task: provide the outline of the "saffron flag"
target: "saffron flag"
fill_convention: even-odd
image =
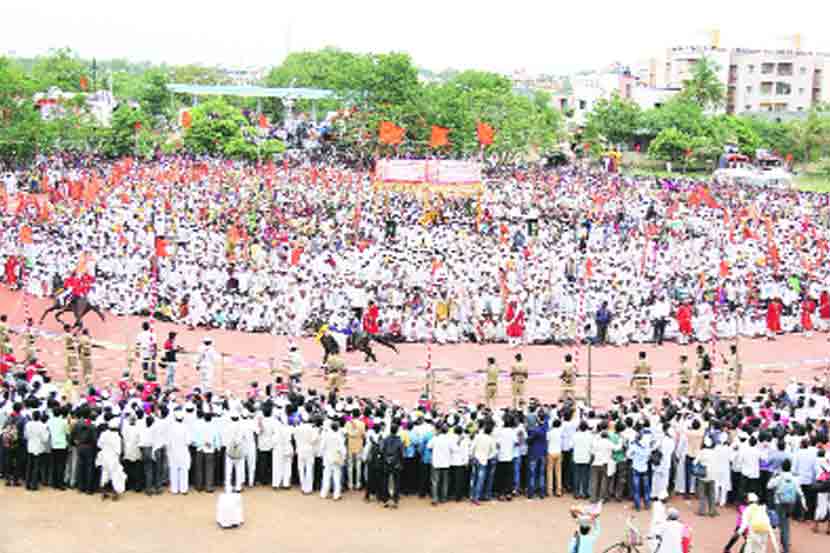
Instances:
[[[84,252],[80,255],[78,264],[75,271],[79,274],[85,274],[88,272],[89,266],[91,262],[91,257],[89,253]]]
[[[430,145],[431,148],[438,148],[449,144],[448,136],[449,132],[448,128],[432,125]]]
[[[266,114],[260,114],[259,117],[259,127],[262,128],[268,128],[269,124],[268,119],[265,115]]]
[[[168,257],[170,253],[166,250],[168,245],[167,240],[161,237],[157,237],[155,244],[156,257]]]
[[[81,75],[79,84],[82,91],[87,91],[89,86],[88,80],[86,76],[82,76]]]
[[[184,111],[182,114],[182,127],[187,129],[191,128],[192,122],[192,116],[190,112],[191,111]]]
[[[379,128],[379,140],[383,143],[390,145],[399,145],[403,140],[406,130],[388,121],[381,121]]]
[[[25,225],[20,228],[19,238],[21,243],[27,245],[33,243],[32,233],[32,229],[27,225]]]
[[[494,141],[495,132],[493,128],[489,125],[485,123],[479,122],[477,125],[477,133],[478,139],[481,145],[486,146],[492,145]]]

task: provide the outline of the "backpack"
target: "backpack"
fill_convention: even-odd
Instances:
[[[18,442],[19,437],[18,430],[16,422],[9,422],[3,430],[0,439],[4,448],[12,448],[16,446]]]
[[[389,436],[383,443],[383,457],[385,466],[390,469],[395,470],[399,470],[401,467],[401,442],[397,436]]]
[[[243,456],[242,445],[241,440],[237,439],[233,439],[227,447],[226,451],[229,458],[235,460],[240,460]]]
[[[794,505],[797,499],[798,493],[796,486],[798,485],[795,480],[791,475],[786,475],[776,488],[775,493],[775,499],[776,503],[784,505]]]
[[[651,453],[649,458],[649,462],[653,465],[660,465],[662,461],[663,455],[662,451],[659,449],[654,449]]]

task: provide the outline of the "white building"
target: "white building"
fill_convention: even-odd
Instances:
[[[725,109],[727,113],[774,112],[801,112],[809,110],[812,105],[830,99],[830,54],[807,52],[795,50],[756,50],[737,48],[731,49],[703,46],[686,46],[669,49],[666,55],[663,76],[667,88],[682,89],[684,84],[690,77],[693,65],[706,56],[718,66],[718,77],[727,89],[727,99]]]

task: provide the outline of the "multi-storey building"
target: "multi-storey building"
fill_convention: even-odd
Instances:
[[[728,113],[775,112],[805,112],[812,106],[830,99],[830,54],[795,50],[767,50],[694,46],[672,48],[667,52],[663,76],[666,88],[681,89],[690,76],[695,63],[705,57],[713,61],[718,67],[718,78],[727,88],[727,99],[724,110]]]

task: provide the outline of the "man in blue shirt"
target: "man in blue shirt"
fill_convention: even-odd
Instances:
[[[637,440],[630,445],[627,453],[632,462],[631,481],[632,492],[634,501],[635,509],[640,512],[641,506],[641,502],[644,503],[646,509],[650,509],[650,481],[648,471],[648,465],[651,452],[651,434],[643,432],[639,435]]]

